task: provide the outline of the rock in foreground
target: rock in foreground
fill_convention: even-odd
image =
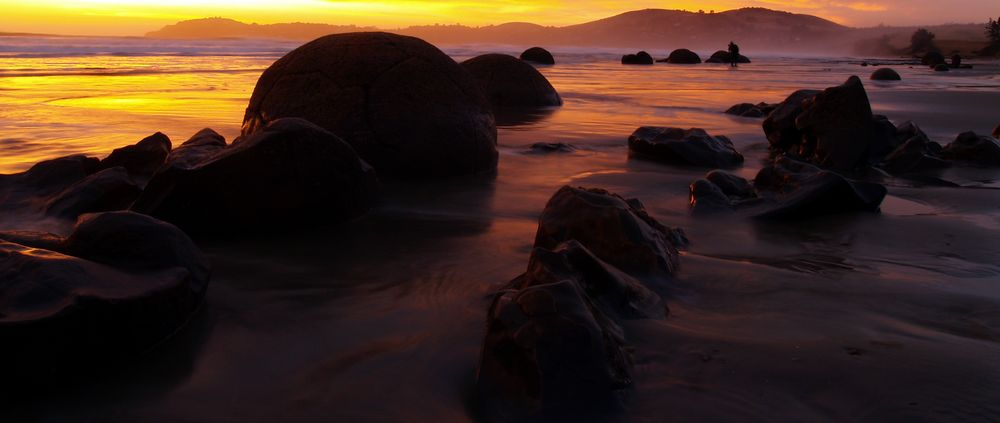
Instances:
[[[712,136],[700,128],[689,129],[657,127],[640,127],[629,138],[629,150],[644,157],[670,164],[727,168],[736,167],[743,163],[744,157],[736,151],[731,141],[726,136]]]
[[[158,132],[132,145],[116,149],[108,156],[102,160],[100,165],[103,170],[119,166],[125,168],[130,176],[140,181],[148,180],[164,162],[171,150],[172,146],[170,139],[164,134]]]
[[[382,175],[408,178],[419,177],[464,175],[494,171],[497,163],[496,128],[490,106],[474,78],[446,54],[420,39],[385,33],[350,33],[325,36],[299,47],[278,60],[262,74],[254,90],[244,118],[242,134],[246,137],[256,134],[277,119],[289,117],[303,118],[331,132],[351,144],[359,155]]]
[[[528,63],[512,56],[501,54],[486,54],[467,60],[461,64],[477,81],[491,104],[498,107],[537,107],[558,106],[562,104],[560,96],[549,82],[541,73]]]
[[[795,120],[796,127],[803,137],[798,149],[798,155],[809,159],[819,166],[840,171],[850,171],[866,165],[870,149],[875,140],[874,117],[867,94],[859,77],[852,76],[842,85],[829,88],[802,103],[803,111]]]
[[[207,262],[189,238],[177,228],[146,216],[127,212],[118,212],[85,216],[68,240],[46,242],[58,247],[59,252],[0,240],[0,342],[7,347],[0,349],[0,360],[8,365],[5,376],[10,381],[26,381],[30,384],[44,385],[62,374],[91,370],[95,367],[137,357],[170,336],[186,323],[201,304],[207,288],[210,272]]]
[[[527,62],[544,65],[554,65],[555,61],[553,55],[545,49],[540,47],[531,47],[520,54],[520,59]]]
[[[533,286],[516,291],[508,291],[497,296],[489,311],[487,331],[482,350],[477,386],[484,414],[498,421],[522,421],[526,418],[545,420],[558,417],[565,418],[568,412],[583,413],[621,409],[631,383],[631,366],[620,327],[593,307],[578,285],[569,280]]]
[[[762,125],[772,150],[787,151],[794,149],[801,143],[802,135],[796,126],[795,122],[797,118],[803,111],[803,103],[815,97],[820,92],[815,90],[798,90],[790,95],[772,111]]]
[[[337,222],[358,216],[367,211],[374,195],[376,180],[374,171],[362,160],[347,143],[325,130],[304,120],[290,118],[275,121],[253,135],[245,137],[224,148],[213,147],[215,151],[203,156],[195,163],[187,159],[177,158],[155,175],[133,207],[135,211],[142,212],[191,230],[207,232],[275,226],[293,226],[310,222]]]
[[[683,247],[686,242],[682,231],[665,227],[647,214],[641,203],[634,199],[628,200],[601,189],[576,188],[564,186],[551,198],[540,216],[534,247],[555,250],[563,243],[572,240],[577,241],[600,259],[634,276],[668,277],[673,274],[678,265],[678,247]]]

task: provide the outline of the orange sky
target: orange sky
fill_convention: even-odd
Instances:
[[[798,0],[618,1],[596,0],[468,0],[454,1],[398,0],[362,1],[354,0],[0,0],[4,12],[0,18],[0,32],[30,32],[91,35],[139,35],[180,20],[216,16],[226,17],[248,22],[269,23],[294,21],[366,25],[390,28],[419,24],[450,23],[482,25],[516,21],[526,21],[547,25],[566,25],[602,18],[626,11],[647,8],[724,10],[742,7],[755,6],[813,14],[852,26],[931,24],[953,22],[984,22],[988,16],[1000,16],[1000,0],[863,0]]]

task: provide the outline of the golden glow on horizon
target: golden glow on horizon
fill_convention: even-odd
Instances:
[[[520,21],[549,25],[568,25],[607,17],[630,10],[649,8],[719,11],[743,7],[762,7],[816,15],[849,25],[904,24],[944,22],[974,22],[984,20],[992,0],[957,0],[946,5],[917,5],[908,0],[715,0],[707,1],[685,0],[674,1],[544,0],[467,0],[455,1],[399,0],[363,1],[355,0],[0,0],[0,6],[6,11],[0,18],[0,32],[29,32],[95,35],[140,35],[180,20],[217,16],[258,23],[309,22],[389,28],[439,23],[444,24],[486,25]]]

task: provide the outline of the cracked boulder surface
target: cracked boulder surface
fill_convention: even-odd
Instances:
[[[548,80],[535,68],[523,60],[504,54],[485,54],[465,61],[460,64],[476,78],[490,102],[494,107],[537,107],[558,106],[562,105],[562,101],[558,93]]]
[[[495,171],[498,158],[495,121],[490,105],[475,79],[457,63],[434,46],[417,38],[377,32],[328,35],[314,40],[285,55],[264,72],[256,85],[244,118],[242,136],[247,137],[260,131],[274,120],[287,117],[303,118],[335,134],[346,141],[383,176],[414,177],[455,176]]]

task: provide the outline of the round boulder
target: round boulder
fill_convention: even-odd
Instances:
[[[686,49],[678,49],[671,52],[666,61],[667,63],[676,64],[696,64],[703,63],[701,59],[697,54],[690,50]]]
[[[263,130],[270,122],[287,117],[303,118],[333,133],[351,144],[358,153],[382,175],[413,177],[464,175],[495,171],[498,158],[495,121],[490,106],[474,78],[453,60],[435,47],[417,38],[378,32],[327,35],[310,42],[285,55],[265,71],[257,82],[243,121],[242,136],[247,137]]]
[[[493,106],[506,107],[535,107],[558,106],[562,104],[560,96],[546,78],[532,66],[524,61],[505,54],[486,54],[465,61],[461,65],[472,74]]]
[[[545,49],[540,47],[531,47],[520,54],[520,59],[527,62],[544,65],[555,65],[555,60],[551,53]]]
[[[728,64],[731,63],[731,56],[729,52],[724,50],[719,50],[711,55],[709,59],[705,60],[706,63],[724,63]],[[751,63],[751,60],[747,57],[743,55],[740,55],[736,63]]]
[[[890,68],[880,68],[873,72],[870,77],[871,80],[886,81],[900,81],[901,77],[896,71]]]

